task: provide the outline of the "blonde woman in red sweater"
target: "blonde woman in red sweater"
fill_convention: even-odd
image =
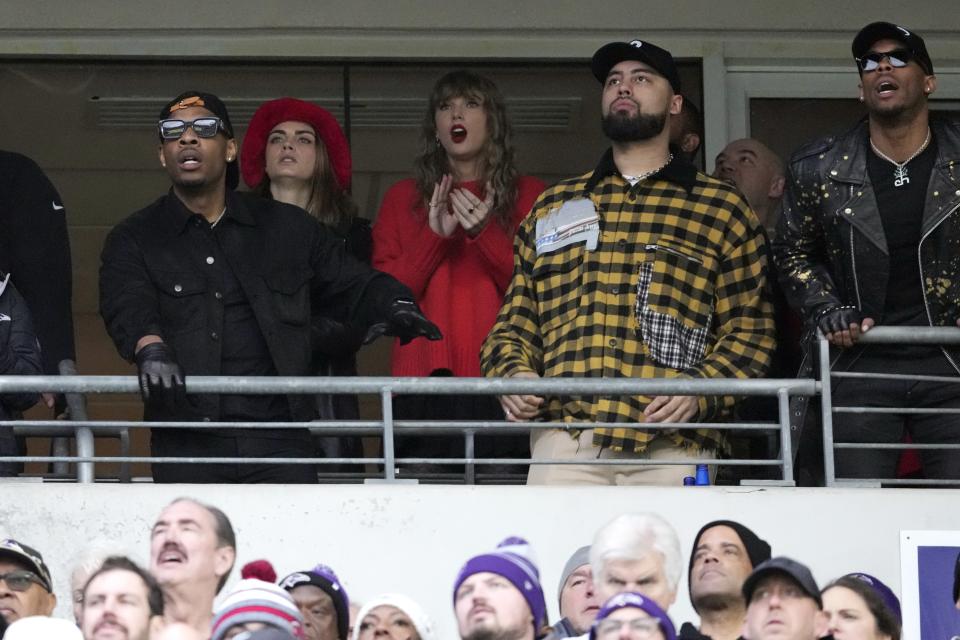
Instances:
[[[512,135],[502,95],[492,81],[471,71],[452,71],[439,79],[432,90],[421,131],[421,151],[415,161],[415,177],[396,182],[386,193],[374,226],[373,265],[409,286],[424,313],[438,324],[445,337],[437,342],[415,341],[405,345],[394,343],[392,363],[393,376],[480,376],[479,359],[480,345],[494,323],[513,269],[513,235],[545,185],[540,179],[519,175],[514,162]],[[423,396],[396,396],[394,406],[396,419],[446,419],[503,420],[503,412],[494,396]],[[462,437],[398,437],[397,452],[400,457],[463,457]],[[477,455],[504,457],[528,457],[528,439],[524,436],[491,436],[478,438]],[[407,466],[407,474],[420,475],[424,468]]]

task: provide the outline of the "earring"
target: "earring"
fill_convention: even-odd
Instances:
[[[439,136],[435,136],[435,144],[437,148],[441,147],[441,142],[439,138]]]

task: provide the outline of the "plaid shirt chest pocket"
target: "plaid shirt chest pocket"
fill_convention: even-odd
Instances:
[[[637,332],[648,348],[651,358],[661,365],[676,369],[684,369],[699,364],[704,355],[712,321],[714,292],[713,271],[710,267],[714,260],[699,249],[677,240],[661,238],[654,244],[646,244],[645,260],[639,264],[636,303]]]
[[[576,318],[581,299],[583,271],[584,248],[582,244],[568,246],[553,252],[538,256],[533,268],[532,275],[539,305],[541,332],[548,342],[551,333],[568,324]]]

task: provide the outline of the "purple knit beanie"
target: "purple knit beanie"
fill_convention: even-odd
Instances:
[[[546,604],[539,578],[539,572],[529,543],[520,537],[508,537],[500,543],[494,551],[476,556],[468,560],[459,571],[454,584],[453,595],[456,603],[456,594],[461,584],[472,575],[483,572],[489,572],[502,576],[520,591],[527,603],[533,616],[535,632],[546,625]]]

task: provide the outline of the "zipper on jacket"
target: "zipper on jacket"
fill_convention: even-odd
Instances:
[[[928,325],[932,327],[933,325],[928,302],[924,278],[924,267],[922,261],[922,242],[945,221],[950,216],[960,208],[959,203],[948,212],[922,236],[918,244],[917,258],[918,262],[921,288],[924,302],[924,307],[928,320]],[[960,375],[960,368],[948,352],[945,345],[940,345],[941,350],[956,372]]]
[[[695,256],[686,254],[678,250],[666,246],[654,244],[646,244],[646,250],[661,250],[671,254],[697,263],[703,266],[703,261],[699,258]]]
[[[861,312],[863,311],[862,307],[861,298],[858,280],[854,248],[854,229],[853,225],[849,225],[850,233],[849,235],[850,239],[850,250],[852,273],[854,283],[857,307]]]

